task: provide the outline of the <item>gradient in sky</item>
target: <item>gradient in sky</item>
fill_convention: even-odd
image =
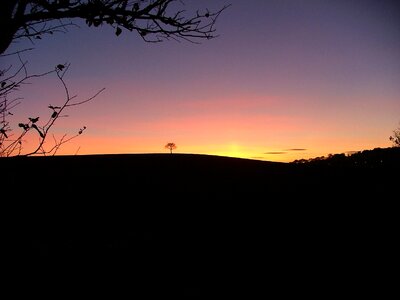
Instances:
[[[111,28],[88,28],[80,22],[81,28],[71,28],[67,34],[58,34],[35,42],[35,50],[22,56],[30,61],[28,69],[32,72],[46,71],[58,64],[67,62],[71,64],[66,80],[72,94],[77,94],[83,100],[105,86],[105,91],[94,100],[69,112],[69,118],[60,119],[55,131],[58,135],[77,132],[83,125],[87,126],[85,133],[61,148],[58,154],[137,153],[169,152],[163,146],[168,142],[175,142],[178,147],[174,152],[224,155],[284,162],[336,153],[391,146],[389,137],[400,121],[400,10],[398,1],[342,0],[331,1],[317,0],[186,0],[185,9],[192,11],[201,8],[219,9],[225,4],[233,4],[221,15],[217,24],[218,38],[197,44],[169,41],[158,44],[147,44],[137,35],[124,32],[117,38]],[[23,88],[19,95],[26,99],[14,110],[16,123],[23,118],[49,115],[48,104],[60,105],[64,97],[62,88],[54,78],[42,78]],[[9,52],[33,46],[28,42],[21,42],[12,46]],[[1,65],[12,63],[2,57]]]

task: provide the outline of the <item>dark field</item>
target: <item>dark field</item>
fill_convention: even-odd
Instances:
[[[60,295],[71,293],[80,286],[100,294],[111,293],[115,298],[119,292],[131,297],[145,294],[151,296],[197,296],[203,298],[219,296],[279,293],[280,298],[290,295],[327,296],[360,295],[360,293],[381,294],[385,285],[392,281],[381,268],[390,264],[394,247],[394,205],[398,200],[399,149],[389,148],[371,151],[351,160],[337,157],[330,160],[296,164],[277,163],[203,155],[173,154],[70,156],[18,158],[0,159],[0,169],[3,175],[2,208],[6,253],[5,260],[11,263],[10,279],[40,293],[45,293],[55,288]]]

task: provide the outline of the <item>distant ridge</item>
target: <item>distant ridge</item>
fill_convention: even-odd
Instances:
[[[349,194],[364,193],[362,185],[371,188],[393,184],[393,170],[400,165],[400,149],[388,148],[364,151],[351,156],[333,155],[328,158],[291,163],[275,162],[222,156],[198,154],[166,154],[162,153],[146,154],[112,154],[74,155],[45,157],[26,157],[0,158],[0,168],[7,176],[8,186],[25,186],[23,192],[30,196],[29,192],[40,186],[41,189],[52,190],[61,185],[73,187],[72,183],[78,183],[82,194],[91,194],[90,198],[101,197],[108,195],[117,195],[122,199],[133,192],[157,199],[163,196],[163,191],[173,194],[175,199],[185,199],[189,196],[196,198],[211,199],[235,197],[243,197],[247,199],[257,199],[266,193],[283,198],[299,198],[305,193],[307,198],[320,198],[319,190],[326,190],[334,187],[334,193],[345,192]],[[42,193],[44,199],[52,197],[48,194]],[[68,188],[65,193],[69,194]]]
[[[114,157],[112,158],[121,157],[127,158],[130,157],[145,158],[149,159],[153,158],[170,157],[177,157],[175,156],[190,158],[197,158],[204,157],[203,159],[209,158],[212,159],[227,159],[247,161],[251,161],[272,163],[285,164],[285,162],[276,162],[253,158],[245,158],[230,156],[219,155],[207,154],[181,153],[172,153],[174,154],[166,153],[114,153],[116,154],[111,153],[103,154],[98,153],[96,154],[86,154],[72,155],[66,154],[68,155],[44,156],[32,156],[30,157],[40,158],[63,157]],[[13,159],[18,158],[24,158],[22,157],[12,157]]]
[[[246,294],[253,290],[257,295],[265,289],[264,279],[259,277],[260,268],[271,273],[272,279],[290,271],[297,291],[304,287],[303,278],[310,285],[308,272],[314,274],[310,289],[314,291],[316,284],[325,291],[337,288],[336,281],[338,277],[354,286],[354,277],[363,282],[371,279],[371,258],[379,256],[379,264],[388,257],[388,249],[396,249],[389,244],[395,235],[392,214],[398,211],[390,206],[396,197],[398,181],[397,170],[385,164],[372,168],[350,164],[329,164],[325,161],[316,163],[278,163],[209,155],[185,154],[108,154],[0,159],[0,169],[6,177],[2,205],[5,228],[3,238],[7,261],[12,262],[12,269],[19,274],[23,271],[37,277],[37,270],[43,270],[54,278],[80,278],[87,285],[87,273],[98,280],[125,282],[130,294],[144,293],[148,295],[181,295],[195,291],[208,298],[217,288],[221,294],[237,294],[231,283],[237,281],[239,291]],[[38,278],[44,289],[48,289],[48,282]],[[262,280],[256,291],[253,283]],[[287,288],[285,280],[280,290]],[[350,265],[352,272],[344,272]],[[386,150],[392,154],[399,150]]]

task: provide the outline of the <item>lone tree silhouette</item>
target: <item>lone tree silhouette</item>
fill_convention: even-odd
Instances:
[[[398,128],[393,131],[393,136],[390,136],[389,138],[391,142],[392,140],[393,146],[394,147],[400,147],[400,125]]]
[[[170,0],[2,0],[0,14],[0,54],[4,53],[12,42],[25,38],[30,40],[39,39],[46,35],[51,35],[56,32],[66,32],[68,27],[77,26],[72,20],[77,19],[84,20],[89,27],[98,27],[106,24],[115,30],[115,35],[119,36],[123,31],[136,32],[145,42],[160,42],[167,39],[194,41],[200,39],[210,39],[215,37],[215,24],[218,17],[228,6],[224,6],[220,10],[212,12],[207,9],[189,14],[178,6],[184,1]]]
[[[175,150],[177,147],[175,143],[169,142],[171,143],[167,143],[165,146],[166,149],[169,149],[171,154],[172,154],[172,150]]]

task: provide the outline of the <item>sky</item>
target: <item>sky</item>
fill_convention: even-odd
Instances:
[[[220,155],[273,161],[288,162],[298,159],[391,146],[389,137],[400,124],[400,5],[394,1],[346,0],[186,0],[183,8],[191,12],[199,8],[219,9],[226,4],[233,4],[218,18],[217,27],[218,38],[203,41],[199,44],[170,41],[156,44],[143,42],[137,34],[124,32],[117,38],[113,30],[107,27],[89,28],[78,22],[79,28],[70,28],[67,34],[60,33],[35,41],[34,45],[27,41],[12,45],[8,52],[34,46],[34,50],[24,53],[23,59],[29,60],[28,68],[31,73],[46,71],[61,63],[71,64],[65,79],[71,93],[82,101],[105,87],[104,92],[88,103],[69,109],[67,118],[58,119],[54,132],[57,138],[65,133],[73,135],[83,126],[88,127],[83,134],[63,146],[57,154],[154,153],[169,153],[164,144],[174,142],[177,146],[176,153],[190,153]],[[21,89],[19,96],[25,99],[14,110],[13,122],[19,122],[23,118],[49,115],[48,105],[61,104],[64,98],[62,87],[54,77],[36,79]],[[1,65],[6,66],[12,62],[2,58]],[[25,149],[36,142],[28,139]]]

